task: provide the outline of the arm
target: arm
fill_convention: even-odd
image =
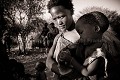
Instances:
[[[74,68],[75,69],[81,73],[81,74],[85,76],[89,76],[95,73],[98,69],[98,65],[99,65],[102,60],[103,62],[103,58],[101,57],[96,58],[92,63],[86,66],[82,65],[75,60],[77,59],[75,59],[71,56],[66,53],[66,55],[65,53],[63,57],[61,57],[61,59],[70,63]]]
[[[52,46],[50,50],[49,51],[46,61],[46,65],[48,68],[49,69],[57,74],[60,74],[58,68],[57,67],[57,63],[53,60],[52,56],[53,58],[53,54],[57,43],[57,41],[60,35],[59,33],[55,38]]]
[[[81,72],[81,74],[85,76],[89,76],[93,74],[95,71],[96,73],[97,67],[98,69],[98,64],[102,61],[104,61],[101,59],[104,59],[100,57],[96,59],[92,62],[92,63],[87,66],[84,66],[80,64],[73,58],[72,57],[71,63],[74,67],[74,68],[80,72]]]

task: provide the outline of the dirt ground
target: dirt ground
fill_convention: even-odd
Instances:
[[[18,55],[20,56],[16,55],[19,53],[17,52],[16,51],[11,53],[10,55],[9,53],[9,58],[11,59],[15,59],[19,62],[23,63],[25,68],[25,73],[28,74],[35,75],[36,69],[35,71],[35,66],[38,61],[46,62],[45,61],[47,56],[47,52],[46,54],[45,49],[36,49],[28,51],[28,54],[26,55]],[[54,78],[54,74],[51,72],[46,68],[45,73],[46,71],[47,79],[50,80],[56,80]],[[36,80],[33,78],[31,78],[31,80]]]

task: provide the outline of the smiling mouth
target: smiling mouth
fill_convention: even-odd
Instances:
[[[61,29],[65,29],[65,27],[58,27]]]
[[[63,26],[59,26],[60,29],[62,29],[66,28],[64,24]]]

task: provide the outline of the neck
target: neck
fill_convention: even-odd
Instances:
[[[75,29],[75,22],[73,20],[72,23],[68,29],[68,31],[70,31],[74,29]]]

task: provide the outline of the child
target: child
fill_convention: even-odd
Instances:
[[[46,73],[44,72],[46,68],[46,67],[45,63],[41,62],[37,62],[36,65],[36,69],[35,67],[36,71],[36,80],[47,80]]]
[[[66,53],[65,55],[64,53],[64,57],[61,57],[61,60],[63,60],[67,61],[84,76],[80,78],[86,78],[86,77],[92,80],[102,80],[106,77],[103,76],[107,76],[106,72],[104,71],[106,71],[107,61],[105,57],[106,54],[105,53],[103,48],[102,47],[103,42],[102,41],[102,36],[103,34],[107,29],[109,25],[109,22],[107,18],[103,13],[97,11],[93,11],[95,12],[88,13],[80,17],[77,22],[75,27],[76,27],[77,32],[78,32],[81,37],[80,39],[80,43],[79,47],[82,48],[81,50],[77,51],[79,55],[83,56],[83,59],[80,60],[83,60],[83,65],[82,63],[78,63],[78,62],[75,58],[71,56]]]

